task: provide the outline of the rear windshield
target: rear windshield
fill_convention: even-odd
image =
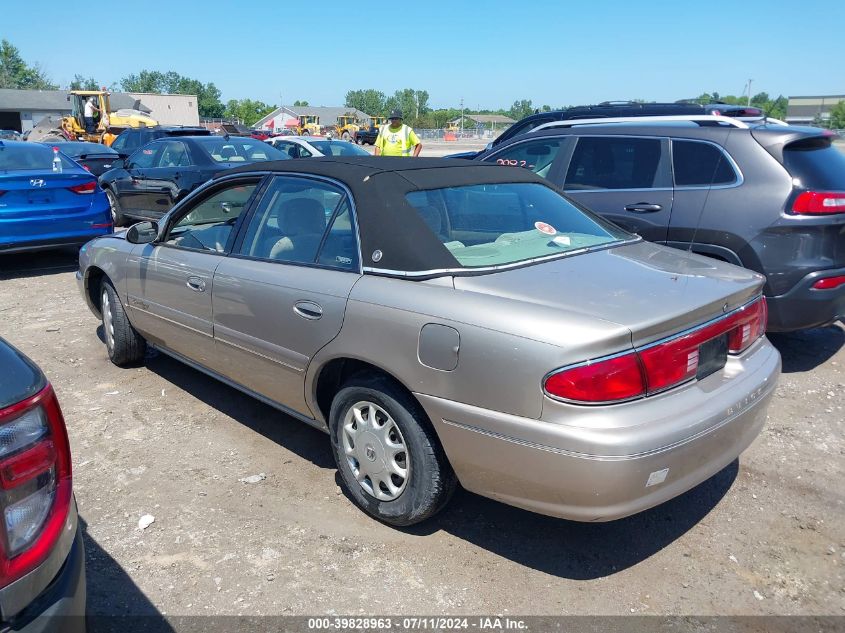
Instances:
[[[468,268],[505,265],[608,244],[630,238],[630,234],[583,211],[557,192],[539,183],[507,183],[457,187],[411,192],[405,198],[461,265]]]
[[[10,171],[27,170],[52,171],[54,155],[53,148],[39,144],[22,144],[0,144],[0,170]],[[73,169],[76,164],[60,153],[58,155],[62,165],[62,169]]]
[[[240,138],[206,137],[208,138],[196,139],[198,143],[214,162],[248,162],[272,160],[284,160],[290,157],[262,141],[256,139]]]
[[[815,137],[791,143],[784,148],[784,165],[792,177],[800,180],[800,186],[806,188],[845,191],[845,148],[840,149],[833,145],[831,137]]]

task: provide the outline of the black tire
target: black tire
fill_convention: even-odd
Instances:
[[[349,141],[351,138],[351,136],[349,132],[348,131],[344,131],[341,136],[341,139],[345,141]]]
[[[100,303],[103,332],[109,357],[112,363],[120,367],[126,367],[138,364],[145,357],[146,343],[142,336],[133,328],[127,317],[121,302],[113,286],[109,280],[103,280],[100,291]]]
[[[120,227],[125,225],[127,221],[126,216],[122,214],[122,209],[116,195],[109,188],[105,188],[105,192],[109,203],[111,215],[114,227]]]
[[[332,450],[344,490],[360,508],[380,521],[395,526],[409,526],[428,519],[444,507],[456,488],[457,480],[427,416],[422,408],[410,395],[386,377],[359,375],[351,378],[333,398],[330,415],[330,427]],[[359,483],[345,452],[342,438],[344,418],[354,405],[361,402],[372,403],[387,412],[399,430],[405,446],[404,459],[409,468],[404,488],[394,500],[379,500]]]

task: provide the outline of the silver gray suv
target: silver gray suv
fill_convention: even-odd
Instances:
[[[648,117],[635,120],[559,121],[537,127],[480,155],[477,160],[530,169],[564,189],[567,195],[624,228],[651,241],[702,254],[763,273],[767,279],[764,291],[769,307],[769,331],[789,331],[825,325],[845,315],[845,154],[832,144],[836,136],[824,129],[738,121],[722,117]]]

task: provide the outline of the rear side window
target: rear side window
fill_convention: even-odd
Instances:
[[[567,172],[565,188],[573,190],[610,189],[644,189],[658,187],[663,185],[659,167],[661,163],[661,139],[620,137],[581,137],[578,141]]]
[[[674,181],[676,186],[701,186],[722,185],[735,183],[738,179],[733,167],[723,151],[714,145],[702,142],[682,140],[672,140]]]
[[[816,137],[791,143],[785,147],[783,153],[784,165],[792,177],[800,180],[800,186],[812,189],[823,189],[840,191],[845,190],[845,154],[832,145],[832,137]]]

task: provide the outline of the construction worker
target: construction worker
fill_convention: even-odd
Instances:
[[[98,107],[95,105],[93,97],[88,97],[84,104],[83,120],[85,129],[88,134],[93,134],[96,130],[96,124],[94,119],[95,113],[100,111]]]
[[[375,156],[393,156],[418,157],[422,148],[421,142],[411,127],[404,124],[402,112],[394,109],[390,114],[388,124],[381,127],[375,143]]]

